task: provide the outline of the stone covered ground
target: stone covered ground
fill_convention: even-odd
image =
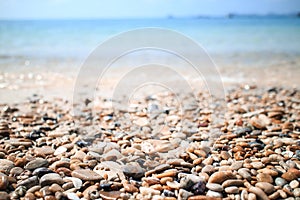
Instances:
[[[60,99],[49,101],[33,96],[27,102],[11,105],[1,105],[0,140],[0,199],[43,199],[47,200],[58,199],[163,199],[169,200],[182,199],[239,199],[243,200],[268,199],[300,199],[300,93],[297,89],[238,87],[229,91],[226,100],[226,108],[217,106],[218,100],[214,101],[215,105],[208,105],[206,93],[199,93],[197,104],[187,95],[184,99],[181,110],[173,95],[165,93],[146,97],[132,103],[128,109],[115,104],[114,109],[108,106],[109,102],[104,99],[94,102],[85,101],[84,103],[76,105],[76,116],[72,115],[72,107],[70,103]]]

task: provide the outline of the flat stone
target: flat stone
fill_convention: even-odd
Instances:
[[[188,190],[180,189],[178,195],[178,199],[181,200],[188,199],[188,197],[193,195],[193,193],[186,191]]]
[[[271,183],[267,182],[259,182],[255,184],[255,187],[257,187],[263,190],[266,194],[270,194],[274,192],[275,192],[275,188]]]
[[[218,192],[222,192],[223,190],[223,189],[222,185],[214,183],[208,183],[207,182],[206,187],[210,190]]]
[[[140,191],[138,189],[138,188],[131,184],[125,183],[124,182],[123,186],[126,192],[133,193]]]
[[[0,159],[0,170],[6,173],[7,174],[9,174],[10,170],[14,167],[14,163],[12,161],[5,159]]]
[[[271,176],[268,174],[263,173],[259,173],[256,177],[257,177],[257,181],[260,182],[264,182],[273,183],[273,179],[272,176]]]
[[[197,195],[195,196],[191,196],[187,199],[190,200],[221,200],[221,198],[213,197],[209,197],[205,195]]]
[[[60,146],[55,150],[54,155],[56,156],[60,155],[66,152],[67,152],[67,148],[63,146]]]
[[[98,181],[103,179],[100,175],[93,171],[89,169],[78,169],[73,171],[72,171],[71,175],[74,177],[78,178],[85,181]]]
[[[147,195],[151,194],[152,195],[160,195],[160,191],[152,189],[153,188],[144,187],[140,187],[139,189],[141,194],[146,196]]]
[[[242,180],[234,179],[231,179],[224,181],[222,185],[223,187],[224,188],[232,186],[244,186],[244,181]]]
[[[84,199],[90,199],[90,195],[92,194],[96,194],[96,196],[99,190],[98,186],[96,185],[92,185],[88,187],[83,191],[82,195],[83,194]],[[100,194],[99,195],[100,197]]]
[[[239,193],[239,188],[235,186],[229,186],[231,187],[226,187],[225,190],[225,192],[231,194],[235,194]]]
[[[222,198],[223,197],[222,193],[209,190],[208,191],[206,195],[209,197]]]
[[[42,187],[43,187],[47,185],[53,185],[51,184],[55,183],[59,185],[63,184],[64,182],[63,180],[58,174],[54,173],[51,173],[43,175],[40,179],[40,183]]]
[[[275,179],[275,184],[278,186],[283,187],[286,183],[287,185],[287,181],[285,179],[278,177]]]
[[[48,161],[46,159],[40,158],[35,158],[37,159],[33,160],[26,164],[25,169],[29,170],[33,170],[37,168],[43,167],[48,165]]]
[[[73,200],[80,200],[80,198],[75,194],[77,193],[69,192],[67,194],[68,199]]]
[[[143,177],[145,173],[145,170],[141,167],[140,166],[138,163],[130,163],[126,164],[123,168],[123,172],[125,175],[126,176],[131,177],[135,179],[139,179]]]
[[[74,177],[66,177],[62,180],[66,181],[64,180],[68,181],[72,181],[73,184],[76,189],[80,189],[82,187],[82,183],[83,184],[81,179]]]
[[[266,200],[270,199],[268,197],[264,192],[264,191],[257,187],[253,187],[253,186],[249,188],[249,192],[251,192],[255,194],[257,196],[262,200]]]
[[[241,175],[241,176],[249,181],[251,180],[251,175],[248,170],[249,169],[242,168],[238,170],[239,175]]]
[[[210,183],[223,183],[225,180],[232,179],[236,178],[234,174],[230,171],[223,171],[219,172],[216,172],[210,176],[209,180],[207,181]]]
[[[234,161],[231,166],[231,169],[234,170],[238,170],[243,167],[243,161]]]
[[[24,186],[28,189],[34,186],[39,184],[38,177],[36,176],[32,176],[34,177],[29,177],[29,178],[22,181],[17,184],[17,187],[22,186]]]
[[[189,190],[192,186],[198,183],[202,183],[206,181],[202,178],[202,177],[191,174],[184,174],[182,178],[180,180],[180,186],[181,188]]]
[[[113,149],[108,152],[102,155],[102,158],[106,161],[115,161],[120,159],[124,156],[118,151],[119,150]]]
[[[166,182],[167,186],[168,186],[173,189],[178,190],[180,189],[181,184],[176,181],[168,181]]]
[[[282,174],[282,175],[281,177],[290,182],[290,181],[294,180],[298,178],[300,178],[300,171],[295,168],[290,168],[286,173]]]
[[[264,167],[264,164],[260,162],[252,162],[251,164],[253,168],[258,169],[260,169]]]
[[[297,189],[294,189],[293,193],[295,197],[300,197],[300,188],[295,188]]]
[[[298,188],[299,186],[299,181],[295,180],[294,180],[289,183],[291,184],[289,184],[292,189]]]
[[[41,147],[39,149],[39,147],[34,149],[34,154],[35,152],[36,156],[44,156],[53,154],[55,150],[50,146],[45,146]]]
[[[7,175],[6,175],[2,173],[0,173],[0,190],[6,190],[8,186],[9,183]]]
[[[42,168],[37,168],[33,171],[32,175],[36,176],[41,177],[46,174],[50,173],[54,173],[55,172],[45,167],[40,167]]]
[[[0,191],[0,200],[9,200],[10,198],[9,194],[8,193],[4,191]]]
[[[211,174],[215,172],[216,171],[214,166],[210,165],[207,165],[203,167],[201,171],[203,173]]]
[[[49,191],[53,192],[51,193],[59,192],[63,192],[64,190],[61,186],[55,183],[53,184],[49,187]]]

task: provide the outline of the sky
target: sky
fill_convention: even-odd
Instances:
[[[172,16],[179,17],[187,17],[203,15],[218,16],[223,16],[229,13],[246,14],[260,14],[262,15],[272,13],[283,14],[296,13],[300,12],[300,0],[125,0],[42,0],[0,0],[0,19],[75,19],[110,18],[144,18]]]

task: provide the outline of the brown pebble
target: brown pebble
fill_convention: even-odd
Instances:
[[[275,190],[275,188],[271,183],[267,182],[259,182],[255,184],[255,186],[263,190],[266,194],[270,194],[274,192]]]
[[[282,178],[283,178],[288,181],[290,181],[294,180],[298,178],[300,178],[300,171],[294,168],[290,168],[286,173],[282,174]]]
[[[133,193],[140,191],[138,189],[138,188],[131,184],[125,183],[124,182],[123,186],[126,192]]]
[[[98,181],[102,179],[103,179],[100,175],[93,171],[89,169],[79,169],[72,171],[71,175],[74,177],[78,178],[85,181]]]
[[[239,193],[239,188],[235,186],[229,186],[231,187],[226,187],[225,190],[225,192],[231,194],[235,194]]]
[[[173,181],[173,178],[171,177],[163,177],[162,179],[161,177],[160,183],[164,185],[165,185],[168,180],[169,182]]]
[[[209,180],[207,181],[210,183],[222,183],[226,180],[230,179],[234,179],[235,177],[235,175],[230,171],[222,171],[220,172],[216,172],[210,176]]]
[[[258,182],[264,182],[273,183],[273,179],[272,176],[268,175],[270,174],[263,173],[259,173],[256,177]]]
[[[9,184],[8,179],[6,175],[2,173],[0,173],[0,190],[6,190],[8,185]]]
[[[177,170],[169,170],[167,171],[163,172],[165,173],[157,174],[156,177],[159,178],[168,177],[172,177],[176,176],[177,172]]]
[[[279,199],[280,195],[281,194],[277,191],[272,194],[268,196],[270,200],[275,200]]]
[[[264,193],[264,191],[257,187],[253,187],[253,186],[249,188],[249,192],[251,192],[255,194],[255,195],[259,197],[259,199],[264,200],[268,200],[268,196]]]
[[[187,199],[190,200],[220,200],[223,198],[209,197],[205,195],[197,195],[195,196],[191,196]]]
[[[226,180],[226,181],[222,183],[222,185],[224,188],[232,186],[243,186],[244,185],[244,181],[243,180],[233,179],[228,179],[230,180]]]

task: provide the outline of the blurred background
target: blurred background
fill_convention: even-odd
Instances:
[[[298,78],[300,65],[300,1],[296,0],[226,0],[222,1],[214,0],[180,0],[176,1],[170,0],[161,1],[157,0],[133,0],[123,1],[119,0],[105,1],[89,0],[85,1],[73,0],[50,0],[40,1],[36,0],[12,1],[0,0],[0,80],[1,102],[15,101],[31,93],[43,93],[59,86],[72,87],[80,66],[92,51],[102,42],[119,33],[137,28],[150,27],[168,28],[182,33],[196,41],[204,48],[214,61],[222,74],[225,82],[232,83],[246,82],[252,84],[278,84],[296,87],[300,84]]]

